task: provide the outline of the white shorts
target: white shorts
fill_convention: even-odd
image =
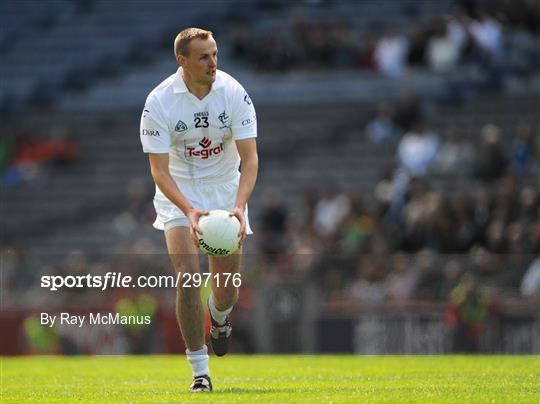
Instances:
[[[233,176],[207,179],[195,179],[189,180],[179,179],[175,179],[178,186],[183,195],[189,200],[194,207],[205,210],[221,209],[229,211],[233,209],[236,200],[239,183],[239,173]],[[156,229],[166,231],[174,227],[190,227],[189,221],[183,212],[166,197],[162,193],[158,191],[154,198],[154,205],[157,215],[156,219],[153,225]],[[248,234],[253,234],[249,222],[247,205],[245,211],[246,228]]]

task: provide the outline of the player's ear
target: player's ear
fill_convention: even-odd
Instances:
[[[186,57],[184,55],[178,54],[176,57],[177,61],[179,65],[183,66],[186,60]]]

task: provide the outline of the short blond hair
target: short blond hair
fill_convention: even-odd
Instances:
[[[181,31],[176,37],[174,43],[174,51],[176,58],[178,55],[189,56],[189,50],[188,45],[192,40],[197,38],[205,40],[209,38],[209,37],[213,37],[213,33],[211,31],[205,30],[198,28],[188,28]]]

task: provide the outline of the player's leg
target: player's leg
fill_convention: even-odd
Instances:
[[[235,304],[238,298],[239,290],[233,281],[233,275],[239,273],[242,254],[242,249],[240,248],[239,250],[227,257],[209,257],[209,264],[212,275],[212,295],[214,299],[215,307],[217,310],[222,311],[229,309]]]
[[[186,354],[193,371],[194,381],[191,386],[191,391],[211,391],[211,383],[209,378],[208,357],[207,348],[205,344],[204,325],[204,314],[200,296],[200,289],[191,285],[191,287],[183,287],[183,280],[182,276],[178,285],[176,303],[177,320],[186,346]],[[200,273],[198,251],[191,240],[189,228],[177,226],[167,229],[165,235],[170,258],[177,274],[190,273],[188,274]]]
[[[229,256],[219,258],[213,257],[209,257],[209,264],[212,276],[212,292],[209,298],[208,304],[212,322],[211,337],[211,341],[214,352],[217,356],[225,355],[228,351],[229,340],[231,335],[232,329],[229,319],[229,315],[238,298],[239,293],[239,289],[233,281],[234,274],[239,274],[242,254],[242,249]]]
[[[176,311],[178,323],[187,348],[191,351],[201,349],[204,345],[204,316],[203,309],[200,298],[200,292],[199,288],[193,287],[183,287],[182,277],[177,290]],[[173,227],[165,233],[168,251],[176,273],[188,273],[192,274],[200,272],[198,252],[191,240],[189,228],[185,227]]]

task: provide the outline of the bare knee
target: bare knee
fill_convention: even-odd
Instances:
[[[194,285],[187,282],[182,282],[181,278],[177,288],[177,294],[178,298],[181,302],[192,305],[200,300],[200,287]]]

